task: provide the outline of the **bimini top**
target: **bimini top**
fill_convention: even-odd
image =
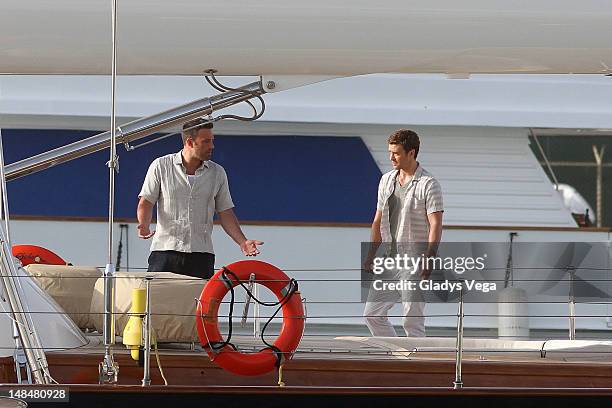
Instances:
[[[314,0],[299,3],[274,0],[228,2],[191,0],[171,1],[130,0],[118,4],[118,74],[198,75],[207,69],[217,69],[221,75],[252,75],[289,74],[350,76],[358,74],[392,72],[405,73],[608,73],[612,64],[612,3],[599,0],[534,0],[529,2],[466,0],[459,2],[452,0],[415,1],[392,0],[378,3],[364,0]],[[71,0],[4,0],[0,17],[0,74],[109,74],[111,54],[111,2],[86,2]]]

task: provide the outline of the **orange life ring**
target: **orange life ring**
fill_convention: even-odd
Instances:
[[[197,308],[196,323],[199,339],[213,361],[224,369],[235,374],[249,376],[262,375],[279,367],[282,361],[290,359],[297,348],[304,332],[305,321],[304,310],[297,286],[297,282],[289,277],[279,269],[272,265],[261,261],[251,260],[246,260],[233,263],[221,269],[208,281],[201,294]],[[241,352],[233,347],[228,341],[224,341],[218,328],[218,313],[219,307],[225,295],[241,282],[248,282],[251,273],[255,274],[255,280],[269,289],[275,294],[279,301],[278,306],[282,305],[283,321],[279,336],[273,344],[256,353],[249,353]]]
[[[20,260],[23,266],[31,264],[65,265],[68,263],[58,255],[48,249],[34,245],[16,245],[12,247],[12,254]]]

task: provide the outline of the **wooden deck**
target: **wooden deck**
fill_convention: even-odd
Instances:
[[[374,348],[347,341],[324,338],[305,338],[295,358],[284,365],[283,378],[286,387],[277,387],[278,376],[276,372],[256,377],[242,377],[228,373],[217,367],[201,349],[191,350],[186,346],[167,347],[160,350],[160,358],[169,386],[165,388],[153,354],[151,360],[151,372],[152,384],[168,390],[182,390],[186,392],[203,387],[208,390],[232,387],[284,392],[290,389],[312,392],[343,392],[349,389],[353,392],[384,393],[393,389],[406,391],[421,388],[451,389],[455,376],[455,362],[453,353],[420,353],[400,358]],[[486,389],[548,389],[551,393],[557,389],[578,389],[612,395],[612,361],[567,361],[544,358],[515,358],[509,355],[486,357],[467,354],[462,367],[465,388],[487,393]],[[76,350],[51,352],[47,354],[51,374],[59,383],[98,386],[98,364],[102,361],[103,347],[93,346]],[[131,359],[124,348],[117,344],[114,354],[120,368],[118,386],[127,391],[141,384],[143,369]],[[12,383],[16,381],[12,358],[1,358],[0,363],[0,383]],[[257,342],[247,337],[240,340],[240,345],[246,347]]]

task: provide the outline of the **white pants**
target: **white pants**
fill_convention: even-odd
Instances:
[[[373,336],[390,337],[396,337],[397,334],[388,317],[388,312],[396,303],[402,299],[402,294],[397,291],[389,291],[385,292],[381,291],[370,290],[363,315],[365,319],[366,324]],[[402,300],[404,318],[402,322],[405,333],[409,337],[425,337],[425,321],[424,314],[425,302],[419,301],[412,301]]]

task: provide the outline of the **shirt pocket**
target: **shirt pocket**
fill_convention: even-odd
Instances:
[[[425,198],[423,198],[413,197],[411,201],[411,210],[418,213],[423,213],[425,212],[426,202]]]

